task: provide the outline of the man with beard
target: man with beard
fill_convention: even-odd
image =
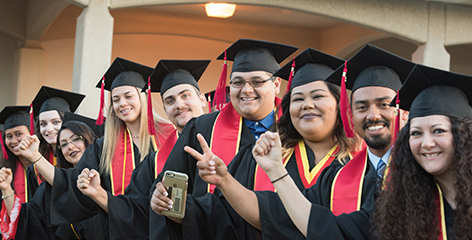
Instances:
[[[160,92],[166,114],[176,128],[169,136],[159,151],[147,155],[139,165],[134,169],[130,182],[123,195],[115,196],[107,192],[101,187],[99,173],[94,170],[90,171],[84,171],[79,175],[78,180],[83,186],[80,190],[86,195],[92,198],[98,205],[108,212],[100,211],[108,221],[110,239],[149,239],[149,190],[154,180],[161,171],[173,147],[186,124],[193,118],[198,117],[204,113],[203,109],[206,105],[205,96],[201,93],[197,83],[209,64],[211,60],[160,60],[150,77],[150,87],[152,92]],[[148,106],[152,106],[152,102],[148,102]],[[98,196],[108,196],[102,199]],[[143,91],[149,90],[146,87]]]

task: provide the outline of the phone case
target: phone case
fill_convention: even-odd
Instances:
[[[168,210],[162,211],[162,214],[168,216],[182,219],[184,217],[185,213],[187,190],[186,184],[187,184],[188,177],[185,173],[181,173],[172,171],[166,171],[164,174],[165,178],[164,185],[168,191],[168,195],[174,203],[172,209]]]

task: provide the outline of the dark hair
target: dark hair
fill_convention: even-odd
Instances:
[[[355,150],[360,140],[357,136],[351,139],[346,136],[342,122],[341,118],[339,105],[340,99],[340,87],[331,83],[323,81],[328,88],[331,94],[335,97],[337,105],[337,114],[335,127],[333,136],[333,140],[335,143],[339,143],[340,147],[338,154],[343,159],[350,153]],[[281,106],[284,114],[280,118],[278,124],[278,128],[282,143],[284,149],[289,149],[294,147],[302,137],[298,131],[295,128],[291,120],[290,112],[290,108],[291,90],[288,93],[284,95]]]
[[[51,148],[51,147],[43,137],[40,131],[40,125],[39,114],[35,119],[35,135],[37,136],[40,141],[39,149],[39,153],[43,156],[48,160],[50,161],[50,159],[48,159],[50,152],[56,150]],[[65,112],[56,110],[58,113],[61,119],[62,121],[64,117],[64,113]]]
[[[5,131],[3,131],[3,136],[1,136],[5,145],[5,149],[8,156],[8,159],[4,159],[2,154],[0,165],[2,167],[10,168],[12,170],[13,178],[14,179],[17,167],[17,162],[18,164],[19,159],[16,155],[12,153],[8,147],[6,146],[5,135]],[[29,135],[29,127],[25,125],[21,125],[24,126],[27,128],[28,132],[27,134]],[[13,190],[14,188],[14,184],[12,180],[11,185]]]
[[[410,125],[409,121],[400,132],[395,144],[392,160],[392,167],[388,174],[385,190],[380,192],[374,217],[375,233],[382,239],[437,239],[439,232],[438,226],[439,218],[436,210],[435,197],[437,189],[433,176],[424,170],[416,161],[411,151],[409,141]],[[453,146],[454,150],[453,159],[449,167],[454,183],[454,188],[457,194],[454,200],[457,207],[454,223],[454,232],[457,239],[472,239],[472,203],[469,199],[472,199],[472,124],[471,120],[449,117],[453,136]]]
[[[60,135],[64,129],[68,129],[69,130],[75,134],[82,137],[86,148],[97,138],[95,134],[91,128],[89,126],[82,122],[76,121],[69,121],[65,123],[64,123],[58,133],[57,138],[56,150],[57,162],[57,167],[60,168],[70,168],[74,166],[66,160],[62,152],[59,148]]]

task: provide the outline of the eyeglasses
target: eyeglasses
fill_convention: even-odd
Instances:
[[[230,85],[234,88],[240,88],[244,87],[244,86],[247,82],[251,87],[256,88],[262,87],[263,84],[268,81],[275,79],[275,76],[273,76],[268,79],[264,80],[254,80],[246,81],[240,80],[230,81]]]
[[[64,142],[59,144],[61,145],[58,146],[61,150],[66,148],[70,145],[68,144],[73,144],[74,146],[78,146],[76,145],[79,141],[83,141],[83,137],[81,136],[77,136],[70,141]]]

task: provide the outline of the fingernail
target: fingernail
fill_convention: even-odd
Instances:
[[[89,173],[89,177],[93,177],[93,174],[91,173]]]
[[[211,174],[216,174],[216,171],[211,171]]]
[[[212,160],[210,160],[209,163],[210,165],[214,165],[216,163]]]
[[[164,192],[164,196],[168,197],[166,196],[168,196],[168,192],[166,192],[168,191]]]
[[[168,203],[169,205],[173,205],[173,201],[171,199]]]
[[[173,206],[174,205],[169,205],[168,208],[168,210],[172,210]]]

